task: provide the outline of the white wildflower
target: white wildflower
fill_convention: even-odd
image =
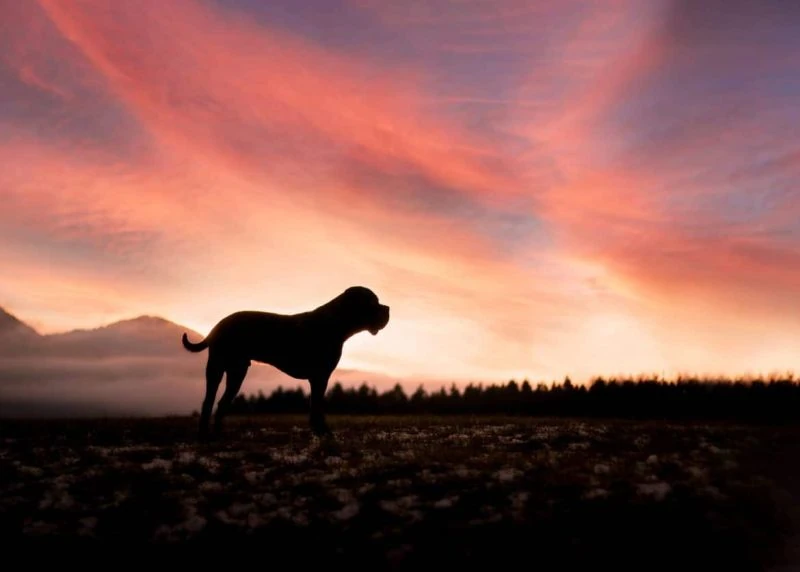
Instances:
[[[172,467],[172,461],[164,459],[158,458],[154,458],[151,462],[142,464],[142,468],[146,470],[153,470],[160,469],[166,472],[170,471]]]
[[[421,510],[414,509],[413,510],[409,510],[406,516],[411,522],[418,522],[423,520],[424,516]]]
[[[277,503],[277,497],[272,493],[267,492],[253,495],[253,501],[257,502],[263,506],[273,505]]]
[[[44,496],[39,503],[39,509],[46,509],[50,507],[61,510],[65,510],[73,507],[75,503],[73,498],[65,489],[55,488],[45,492]]]
[[[53,507],[60,510],[67,510],[71,508],[76,504],[72,496],[67,492],[63,491],[58,498]]]
[[[701,490],[704,494],[715,500],[723,500],[727,497],[722,493],[720,491],[717,487],[708,485]]]
[[[590,446],[590,442],[574,442],[569,444],[567,448],[572,451],[580,451],[587,450]]]
[[[519,491],[511,494],[509,497],[513,511],[518,512],[522,510],[530,497],[530,493],[526,491]]]
[[[206,457],[197,457],[196,460],[197,463],[205,467],[209,472],[214,473],[218,471],[220,466],[219,462],[212,458]]]
[[[497,513],[488,516],[484,518],[479,518],[471,519],[468,523],[472,526],[479,526],[487,524],[491,524],[502,520],[502,515]]]
[[[327,473],[320,476],[318,480],[322,482],[331,482],[336,481],[341,478],[342,474],[340,470],[335,469]]]
[[[454,471],[455,475],[460,478],[466,478],[474,476],[477,474],[477,471],[469,469],[464,466],[459,466]]]
[[[248,527],[252,529],[257,528],[264,525],[267,521],[259,514],[255,512],[250,512],[247,516],[246,523]]]
[[[605,464],[599,464],[599,463],[594,466],[594,473],[599,475],[602,474],[607,474],[611,471],[610,470],[609,466]]]
[[[150,445],[128,445],[130,446],[109,447],[107,448],[110,453],[120,454],[121,453],[136,453],[151,452],[155,453],[159,451],[158,447]]]
[[[351,501],[345,505],[339,510],[334,512],[333,515],[336,519],[344,521],[352,518],[358,514],[359,510],[359,506],[357,502]]]
[[[254,484],[260,481],[264,478],[266,471],[258,471],[252,470],[244,473],[244,477],[250,484]]]
[[[24,534],[39,535],[49,534],[55,532],[57,529],[57,525],[53,523],[48,523],[44,521],[38,520],[24,526],[23,531]]]
[[[279,454],[273,456],[273,459],[280,462],[284,462],[288,464],[299,464],[304,462],[308,460],[308,457],[304,454]]]
[[[707,470],[695,466],[691,466],[686,470],[692,478],[697,479],[704,479],[707,474]]]
[[[372,483],[368,483],[363,485],[358,489],[357,494],[359,495],[363,495],[368,492],[375,488],[375,485]]]
[[[416,495],[409,495],[393,500],[383,500],[379,502],[379,506],[384,510],[393,514],[399,514],[406,511],[417,503],[417,499]]]
[[[67,489],[70,484],[74,483],[76,479],[75,476],[67,474],[62,474],[52,479],[52,483],[56,489]]]
[[[42,469],[38,467],[26,466],[20,466],[18,470],[22,474],[31,476],[36,477],[40,477],[45,473]]]
[[[238,524],[238,522],[230,517],[225,510],[218,510],[215,514],[218,520],[226,524],[232,525],[233,524]]]
[[[403,478],[401,479],[396,479],[388,480],[386,484],[393,487],[403,488],[411,486],[412,482],[409,479]]]
[[[153,533],[153,539],[160,541],[174,542],[178,539],[173,528],[165,524],[161,524],[155,529]]]
[[[331,495],[335,497],[340,503],[345,504],[354,500],[354,494],[349,490],[341,488],[338,488],[331,491]]]
[[[228,509],[228,513],[232,516],[236,518],[241,518],[245,516],[256,508],[255,504],[251,503],[246,503],[234,502]]]
[[[91,517],[86,517],[79,520],[81,527],[78,534],[86,536],[94,534],[94,530],[96,527],[98,521],[98,517],[93,517],[89,516]]]
[[[275,512],[282,518],[294,522],[295,524],[304,526],[309,524],[307,513],[303,512],[299,512],[293,513],[290,508],[285,506],[280,508]]]
[[[190,532],[195,533],[200,531],[206,526],[207,520],[203,517],[197,514],[192,514],[182,523],[182,527],[186,530]]]
[[[113,508],[117,507],[125,501],[129,495],[129,491],[115,491],[113,494],[113,498],[110,502],[101,504],[99,508],[103,509]]]
[[[637,488],[639,493],[646,496],[651,496],[660,501],[664,499],[671,491],[671,487],[668,483],[662,482],[657,482],[655,483],[647,483],[639,484]]]
[[[223,487],[221,483],[214,481],[204,481],[198,487],[200,491],[207,492],[218,492],[223,490]]]
[[[510,482],[514,480],[520,476],[522,472],[515,468],[504,468],[499,470],[494,473],[494,477],[501,482]]]
[[[453,506],[459,500],[459,496],[450,496],[441,499],[435,502],[433,506],[436,508],[449,508]]]

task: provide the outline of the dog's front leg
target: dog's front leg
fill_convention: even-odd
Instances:
[[[332,433],[326,422],[325,415],[324,399],[329,379],[329,375],[313,377],[309,380],[311,388],[310,405],[310,426],[315,435],[326,435]]]

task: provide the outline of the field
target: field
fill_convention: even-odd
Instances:
[[[255,553],[260,565],[325,563],[382,569],[409,569],[421,566],[497,566],[505,560],[541,570],[580,567],[652,570],[799,570],[800,427],[490,417],[329,417],[337,438],[320,440],[310,436],[303,416],[230,417],[224,440],[203,444],[195,442],[195,418],[20,421],[0,421],[0,524],[5,554],[16,548],[30,555],[75,554],[97,554],[96,547],[115,548],[132,557],[156,550],[184,558],[222,554],[228,559]]]

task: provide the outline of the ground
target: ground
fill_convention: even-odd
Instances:
[[[336,438],[321,440],[310,436],[304,416],[229,418],[224,439],[207,444],[195,442],[195,418],[22,421],[0,421],[0,531],[6,545],[34,554],[99,547],[170,550],[183,556],[226,553],[228,558],[256,550],[263,566],[282,561],[403,569],[427,565],[478,566],[520,561],[527,566],[613,565],[615,569],[660,569],[795,570],[797,565],[800,446],[800,428],[716,424],[479,417],[329,417]]]

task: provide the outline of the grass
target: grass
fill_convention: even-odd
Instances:
[[[434,565],[495,566],[504,559],[543,569],[570,569],[574,566],[611,564],[616,569],[695,569],[762,570],[796,558],[800,452],[800,428],[714,424],[487,417],[329,417],[337,439],[320,441],[309,434],[304,416],[229,418],[224,440],[201,445],[195,441],[196,418],[0,421],[0,532],[6,544],[33,554],[88,548],[156,549],[182,555],[256,552],[272,564],[284,561],[400,569]]]

